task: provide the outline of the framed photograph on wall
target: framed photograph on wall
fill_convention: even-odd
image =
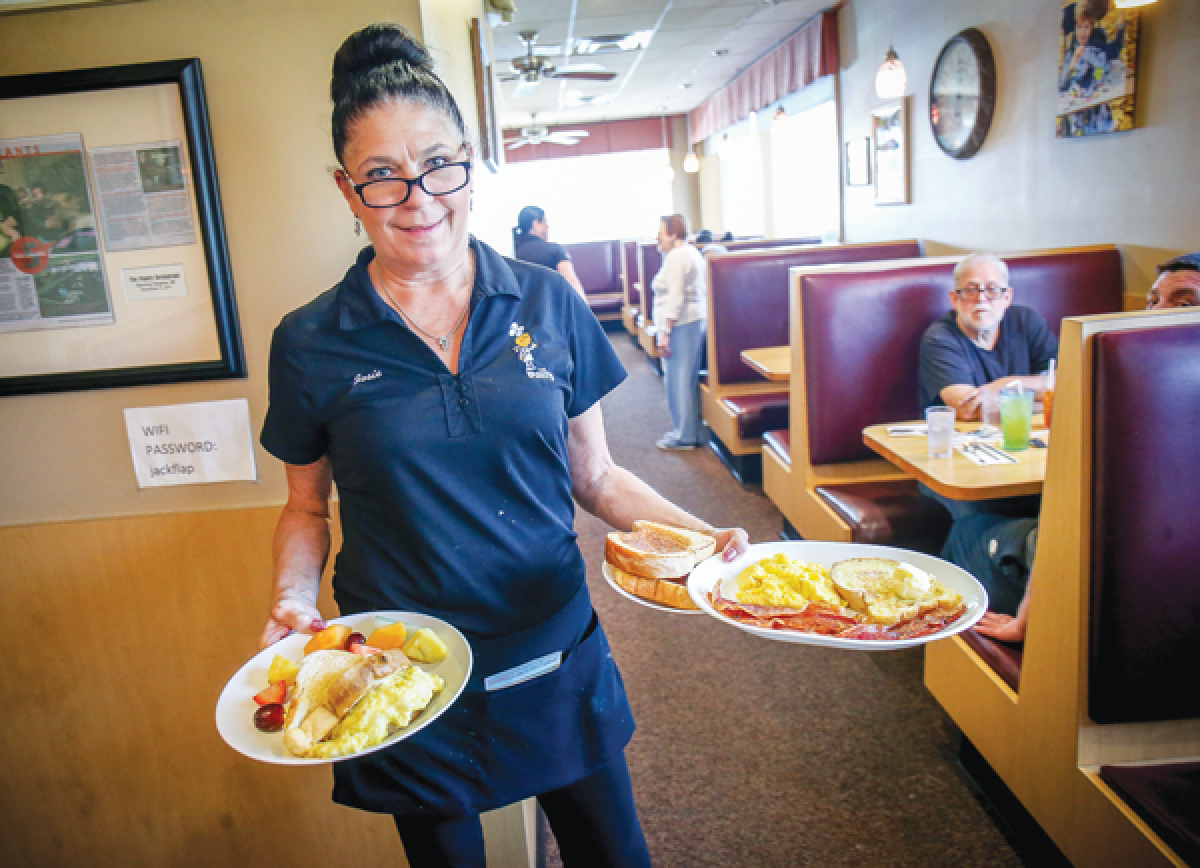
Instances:
[[[181,382],[246,376],[199,58],[0,78],[0,396]]]
[[[872,148],[874,156],[875,186],[875,204],[907,204],[909,200],[908,155],[908,123],[906,98],[875,108],[872,113]]]
[[[1134,128],[1136,71],[1138,51],[1139,22],[1137,9],[1120,9],[1105,0],[1067,0],[1062,4],[1056,128],[1058,138],[1088,136],[1130,130]]]
[[[871,184],[871,139],[868,135],[846,142],[846,182],[848,186],[867,186]]]
[[[489,170],[496,174],[503,161],[503,151],[501,145],[501,132],[496,119],[494,84],[486,43],[484,39],[480,19],[472,18],[470,26],[470,37],[474,75],[480,146],[479,157]]]

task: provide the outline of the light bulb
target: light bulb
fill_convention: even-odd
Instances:
[[[1149,5],[1157,1],[1155,0],[1115,0],[1115,6],[1118,8],[1134,8]]]
[[[879,98],[888,99],[904,96],[907,86],[907,76],[903,65],[894,49],[890,47],[877,73],[876,80],[876,91]]]
[[[685,172],[691,174],[697,173],[700,167],[698,158],[693,151],[689,151],[683,161],[682,167]]]

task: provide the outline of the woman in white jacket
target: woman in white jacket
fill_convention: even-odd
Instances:
[[[651,284],[654,294],[653,317],[657,346],[663,361],[667,401],[673,429],[656,443],[659,448],[666,451],[694,449],[701,442],[702,424],[698,377],[706,336],[707,294],[707,270],[705,260],[698,250],[687,242],[687,226],[683,215],[675,214],[661,219],[657,239],[658,246],[663,255],[662,266]]]

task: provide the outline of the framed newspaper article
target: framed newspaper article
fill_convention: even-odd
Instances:
[[[0,78],[0,396],[167,383],[245,376],[245,366],[211,142],[199,58]]]

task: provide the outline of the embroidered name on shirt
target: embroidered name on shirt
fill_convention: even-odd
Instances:
[[[533,357],[533,350],[537,348],[537,344],[533,342],[532,336],[525,331],[524,327],[515,322],[511,324],[509,333],[514,339],[514,351],[525,366],[527,377],[535,379],[553,379],[553,374],[543,367],[538,367]]]
[[[366,374],[359,374],[355,375],[352,385],[356,386],[362,383],[381,378],[383,373],[378,369]]]

